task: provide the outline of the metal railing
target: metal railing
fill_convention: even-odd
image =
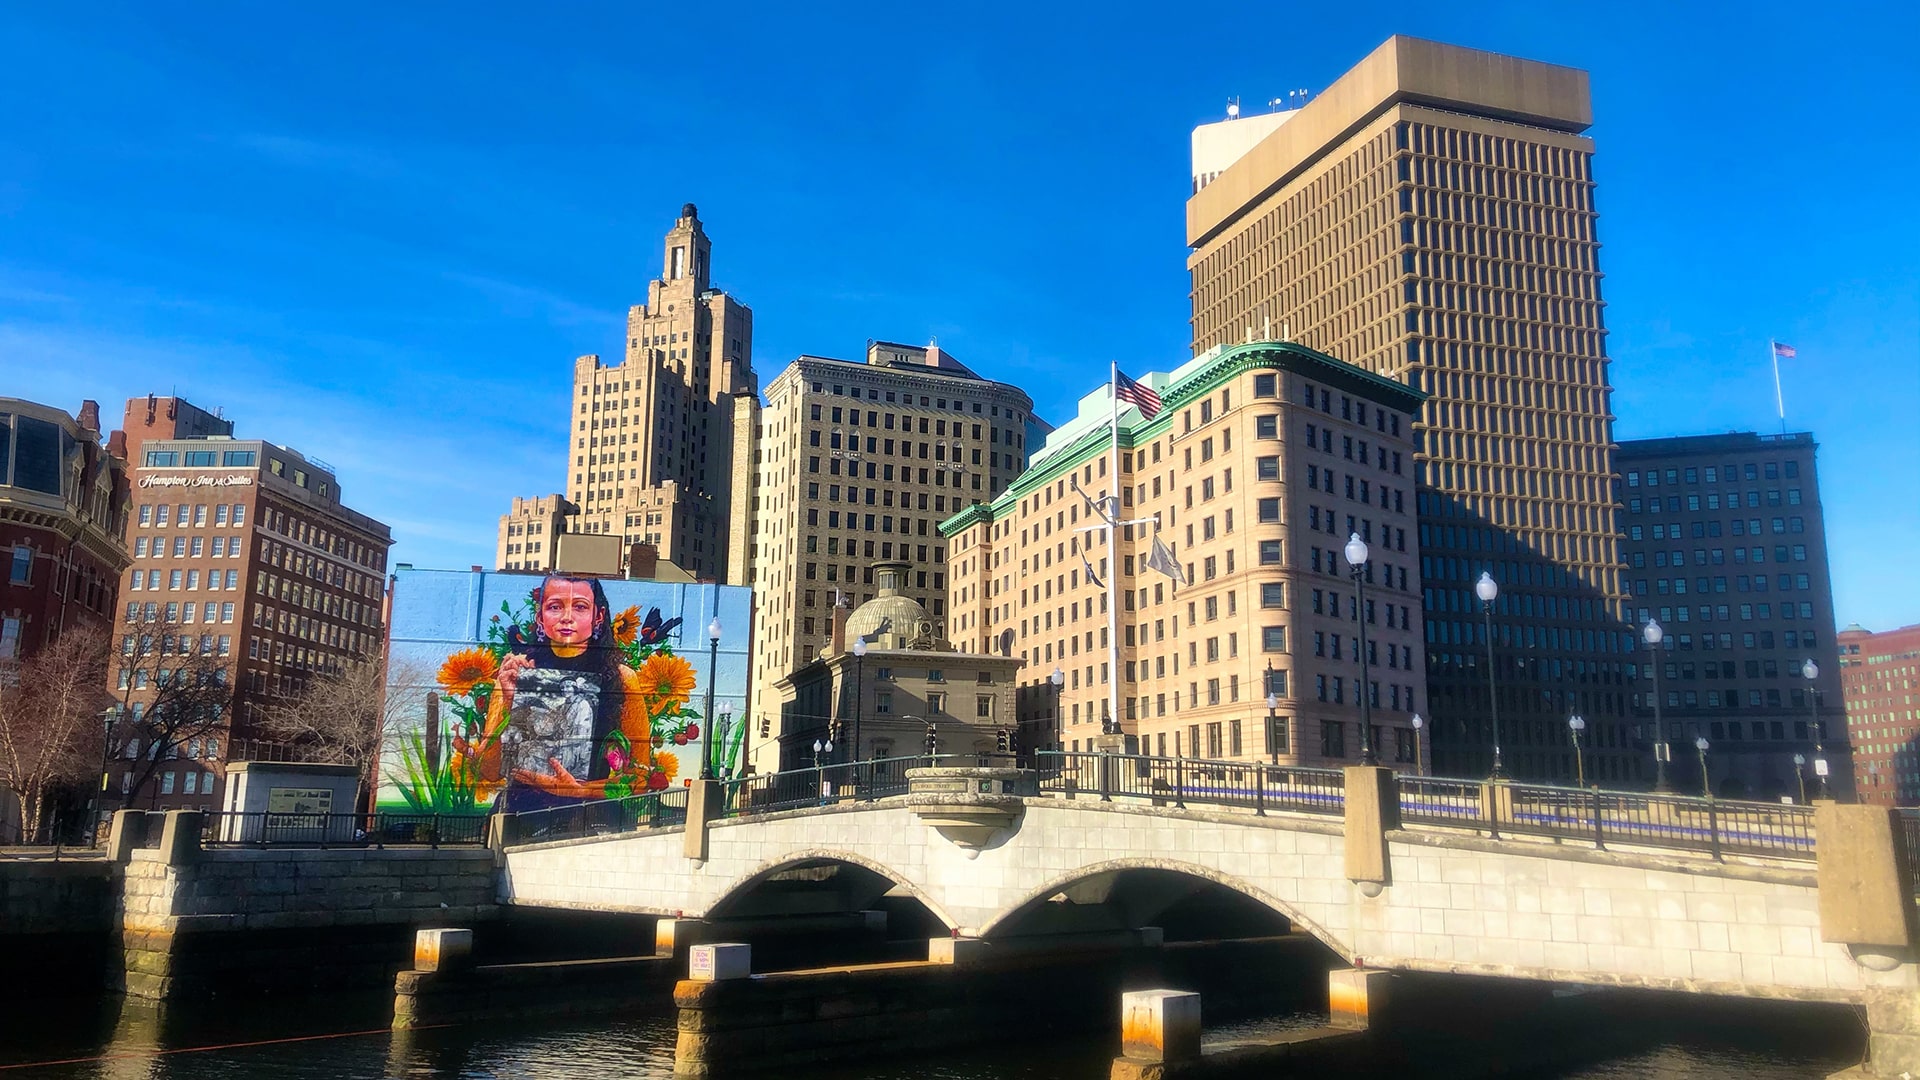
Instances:
[[[599,800],[512,814],[512,842],[523,843],[617,834],[686,824],[689,790],[683,787],[618,799]]]
[[[984,765],[989,763],[977,754],[872,759],[766,774],[756,774],[725,781],[722,786],[723,815],[734,817],[846,802],[867,802],[908,793],[907,770],[926,767]]]
[[[1484,817],[1480,782],[1453,778],[1417,777],[1402,776],[1398,778],[1401,820],[1403,824],[1427,824],[1445,826],[1465,824],[1470,825]]]
[[[1898,817],[1899,834],[1895,837],[1895,844],[1901,848],[1910,893],[1920,897],[1920,809],[1902,808],[1897,811]]]
[[[1182,808],[1193,805],[1245,808],[1260,814],[1278,810],[1338,816],[1344,812],[1344,774],[1340,770],[1205,759],[1086,752],[1042,751],[1038,755],[1041,791],[1102,799],[1147,799],[1153,804]]]
[[[338,814],[222,811],[207,813],[203,819],[201,841],[205,847],[266,847],[275,846],[332,847],[384,847],[389,845],[470,846],[486,844],[488,824],[487,815],[377,812],[372,814]],[[157,844],[159,828],[150,821],[147,831]]]

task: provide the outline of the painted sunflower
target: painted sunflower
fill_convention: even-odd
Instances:
[[[696,686],[696,678],[691,664],[679,657],[660,653],[656,653],[645,660],[638,672],[638,685],[640,691],[650,703],[656,703],[656,712],[686,704]]]
[[[612,632],[617,643],[623,646],[632,645],[637,637],[640,624],[639,615],[637,606],[632,606],[622,611],[615,616],[612,623]]]
[[[660,750],[653,753],[653,764],[654,768],[664,774],[665,779],[670,782],[677,776],[679,768],[679,761],[677,755],[669,751]]]
[[[437,680],[448,693],[458,696],[470,695],[477,684],[490,682],[497,673],[497,665],[492,655],[486,649],[470,648],[455,653],[448,657],[438,671]]]

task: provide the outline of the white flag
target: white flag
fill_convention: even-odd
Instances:
[[[1178,585],[1187,585],[1186,575],[1171,549],[1156,536],[1152,540],[1151,551],[1145,563],[1147,568],[1161,572],[1170,578]]]

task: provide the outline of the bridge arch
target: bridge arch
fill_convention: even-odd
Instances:
[[[760,864],[723,888],[703,913],[703,917],[722,918],[738,912],[746,898],[778,876],[790,872],[837,866],[849,867],[883,880],[905,893],[951,931],[961,925],[934,896],[899,871],[869,857],[845,849],[820,847],[790,851]]]
[[[1288,920],[1291,925],[1307,933],[1348,962],[1354,962],[1355,950],[1321,922],[1304,913],[1301,905],[1260,888],[1237,876],[1198,863],[1161,857],[1124,857],[1089,864],[1058,874],[1025,894],[979,929],[980,937],[989,938],[1003,932],[1037,907],[1085,882],[1106,875],[1119,875],[1130,871],[1159,873],[1189,878],[1221,887],[1246,898]]]

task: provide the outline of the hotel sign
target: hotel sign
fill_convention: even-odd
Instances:
[[[253,474],[230,474],[232,475],[146,476],[139,481],[142,488],[166,487],[210,487],[251,486],[256,482]]]

